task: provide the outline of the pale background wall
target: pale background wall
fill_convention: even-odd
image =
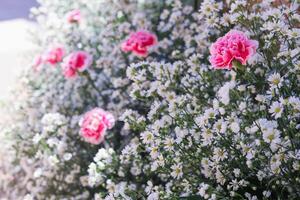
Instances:
[[[0,0],[0,20],[5,20],[17,18],[28,18],[29,12],[30,7],[38,5],[37,4],[35,0]]]
[[[0,0],[0,103],[6,99],[9,94],[10,89],[12,88],[18,74],[24,66],[22,62],[22,55],[30,51],[34,48],[29,38],[28,33],[28,29],[34,28],[34,22],[29,21],[29,12],[30,8],[37,5],[36,0]]]

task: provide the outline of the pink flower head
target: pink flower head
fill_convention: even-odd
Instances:
[[[124,41],[121,46],[122,51],[127,52],[133,51],[132,52],[137,55],[144,57],[148,55],[148,48],[156,44],[157,43],[157,39],[155,35],[149,32],[141,30],[142,31],[135,32],[130,35],[129,38]]]
[[[112,114],[103,110],[100,108],[94,108],[94,109],[86,113],[83,117],[80,122],[81,129],[80,130],[82,137],[88,142],[93,144],[97,144],[101,143],[104,139],[105,134],[107,129],[111,129],[114,126],[115,120]]]
[[[76,9],[74,10],[73,10],[67,13],[66,17],[68,22],[71,23],[76,23],[80,22],[81,18],[81,14],[80,10]]]
[[[44,62],[48,63],[52,65],[54,65],[62,61],[64,54],[65,56],[65,51],[63,46],[62,45],[59,45],[55,46],[46,51],[44,55],[43,54],[43,58]]]
[[[210,56],[210,61],[212,65],[215,69],[232,69],[232,63],[234,60],[239,61],[242,65],[246,65],[247,60],[255,53],[257,48],[258,48],[258,42],[254,40],[250,40],[243,32],[232,30],[229,32],[224,36],[220,38],[214,43],[211,45],[210,50],[211,58]]]
[[[92,64],[92,55],[84,51],[76,51],[67,56],[64,60],[64,62],[62,66],[64,73],[64,74],[66,78],[70,78],[76,76],[78,71],[82,72],[83,71]]]
[[[38,72],[40,69],[41,63],[42,65],[43,60],[41,55],[38,55],[34,57],[32,64],[32,66],[35,72]]]

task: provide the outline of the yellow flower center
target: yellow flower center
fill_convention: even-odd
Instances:
[[[272,82],[274,85],[278,85],[280,83],[280,79],[277,78],[272,81]]]
[[[275,108],[274,112],[277,113],[278,113],[282,110],[280,109],[282,108],[279,107]]]

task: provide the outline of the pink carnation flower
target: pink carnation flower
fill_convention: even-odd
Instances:
[[[131,34],[128,39],[127,39],[122,43],[121,48],[124,52],[130,52],[130,51],[139,56],[140,56],[144,57],[148,55],[148,48],[156,44],[157,43],[157,39],[155,35],[149,32],[145,31],[139,31]]]
[[[76,76],[78,71],[82,72],[83,71],[92,64],[92,55],[84,51],[76,51],[67,56],[64,60],[64,62],[62,66],[64,75],[67,78],[75,77]]]
[[[114,126],[115,120],[112,114],[103,110],[100,108],[94,108],[94,109],[86,113],[80,122],[81,129],[80,130],[82,137],[88,142],[93,144],[97,144],[101,143],[104,139],[105,134],[107,129],[111,129]]]
[[[76,9],[74,10],[73,10],[67,13],[66,17],[68,22],[71,23],[76,23],[80,22],[81,18],[81,14],[80,10]]]
[[[58,45],[56,46],[55,46],[49,49],[49,50],[45,52],[43,56],[43,61],[46,63],[50,63],[48,64],[54,65],[62,61],[64,54],[65,56],[65,51],[63,46],[62,45]]]
[[[220,38],[214,43],[212,45],[210,48],[210,52],[211,56],[210,58],[210,62],[215,69],[232,69],[232,63],[234,60],[239,61],[242,65],[246,65],[247,60],[255,53],[257,48],[258,48],[258,42],[254,40],[250,40],[243,32],[232,30],[229,32],[224,36]]]

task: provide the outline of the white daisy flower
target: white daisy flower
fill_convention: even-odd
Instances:
[[[172,172],[171,171],[171,176],[177,179],[179,179],[183,176],[182,165],[181,163],[177,163],[179,164],[175,164],[171,166]]]
[[[276,119],[280,118],[284,109],[282,104],[280,102],[276,101],[275,103],[274,101],[269,109],[269,113],[271,113],[274,118],[275,116],[275,120]]]
[[[280,88],[282,86],[282,82],[283,80],[279,73],[275,73],[271,75],[270,75],[268,79],[269,82],[271,87],[276,87]]]

